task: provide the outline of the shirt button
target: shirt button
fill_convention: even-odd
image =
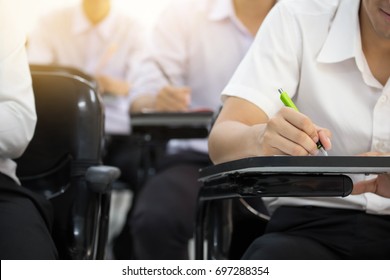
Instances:
[[[382,142],[379,142],[375,145],[376,149],[376,151],[381,152],[383,151],[385,147],[385,143],[381,141]]]
[[[388,99],[389,98],[385,95],[382,95],[380,98],[380,102],[382,103],[386,103]]]

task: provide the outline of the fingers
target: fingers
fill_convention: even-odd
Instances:
[[[390,174],[380,174],[375,178],[370,180],[358,182],[359,183],[354,184],[352,194],[360,194],[368,192],[374,193],[378,195],[383,197],[390,198]]]
[[[360,194],[368,192],[375,193],[377,188],[376,183],[376,178],[374,179],[369,180],[365,181],[362,181],[354,184],[352,194]]]
[[[368,152],[360,154],[358,155],[360,156],[390,156],[390,153],[386,153],[380,152],[370,151],[372,152]]]
[[[314,155],[318,154],[317,143],[320,138],[325,142],[324,146],[325,150],[331,148],[331,144],[328,136],[330,136],[330,132],[325,129],[321,129],[319,133],[317,128],[308,117],[290,108],[282,108],[276,116],[270,119],[267,125],[267,129],[263,136],[263,141],[267,144],[264,152],[270,153],[294,155],[298,156],[305,155]]]
[[[305,156],[309,154],[309,153],[306,149],[292,141],[276,131],[271,130],[267,128],[263,135],[262,140],[262,155],[284,155]]]
[[[331,139],[330,141],[331,136],[331,132],[329,130],[322,128],[317,128],[318,130],[319,140],[323,146],[325,150],[329,150],[332,148]]]
[[[361,194],[369,192],[372,193],[385,197],[390,198],[390,182],[389,175],[382,174],[377,176],[377,178],[365,181],[362,181],[355,184],[354,185],[353,189],[352,194]]]
[[[294,111],[294,109],[292,113],[290,108],[284,108],[281,112],[287,121],[293,126],[294,126],[296,130],[295,141],[298,144],[302,143],[302,141],[309,141],[311,145],[313,141],[316,144],[319,140],[318,129],[309,118],[305,115],[301,113]],[[310,150],[313,150],[312,146]]]
[[[186,87],[177,87],[167,86],[162,89],[158,94],[156,98],[156,102],[155,106],[157,111],[187,111],[190,103],[190,89]]]

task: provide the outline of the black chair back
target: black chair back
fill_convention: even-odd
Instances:
[[[96,248],[99,237],[99,222],[101,218],[102,196],[107,195],[92,190],[87,181],[85,175],[89,167],[101,165],[101,155],[103,143],[104,119],[102,104],[94,88],[82,78],[64,73],[48,73],[32,71],[33,86],[38,120],[34,136],[24,154],[17,161],[18,166],[17,173],[23,185],[45,196],[52,201],[55,216],[54,221],[53,237],[59,251],[60,259],[98,259],[97,252],[105,248]]]
[[[91,87],[97,88],[97,82],[94,78],[83,71],[79,69],[74,67],[61,65],[57,64],[30,64],[30,71],[33,72],[57,73],[66,74],[79,77],[81,79],[85,80],[85,82],[90,83]]]

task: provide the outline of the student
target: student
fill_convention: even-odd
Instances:
[[[250,50],[222,93],[224,105],[209,138],[210,156],[214,164],[252,156],[283,155],[305,156],[318,154],[316,143],[319,139],[330,155],[360,155],[369,152],[379,155],[390,156],[390,2],[386,0],[311,0],[291,0],[276,5],[264,22]],[[390,259],[390,200],[382,196],[389,197],[389,175],[384,175],[365,181],[364,175],[357,175],[353,178],[356,183],[355,193],[361,193],[368,190],[374,191],[383,196],[367,193],[340,198],[293,198],[264,198],[272,215],[265,235],[258,238],[249,248],[243,258],[252,259]],[[280,100],[278,91],[280,87],[290,94],[301,113],[285,107]]]
[[[64,8],[46,15],[41,19],[29,38],[28,56],[31,64],[56,64],[78,68],[97,79],[105,107],[105,129],[108,136],[107,143],[107,153],[103,160],[105,164],[117,166],[121,169],[122,173],[121,179],[134,188],[137,184],[137,170],[140,153],[136,147],[137,141],[133,138],[128,137],[130,132],[129,105],[129,94],[138,63],[142,56],[144,39],[143,29],[138,23],[113,7],[110,0],[83,0],[81,4]]]
[[[273,0],[179,0],[172,3],[160,18],[152,36],[151,58],[139,69],[139,78],[134,86],[133,101],[131,107],[132,112],[139,112],[145,110],[185,112],[205,108],[215,111],[220,107],[219,93],[227,82],[249,47],[264,17],[274,4]],[[197,195],[200,185],[197,180],[199,168],[210,165],[206,139],[181,140],[170,140],[166,152],[155,175],[142,187],[136,201],[130,222],[130,227],[134,241],[135,259],[188,259],[188,242],[193,235]]]
[[[0,34],[2,42],[0,46],[0,259],[54,259],[58,256],[50,231],[52,220],[51,206],[48,201],[21,186],[16,174],[16,163],[12,160],[22,155],[33,135],[36,123],[36,116],[32,84],[25,49],[26,36],[20,28],[17,6],[13,1],[0,0]]]

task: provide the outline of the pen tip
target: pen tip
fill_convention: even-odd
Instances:
[[[279,88],[278,91],[281,95],[283,93],[283,89],[281,88]]]
[[[326,150],[322,147],[321,146],[320,150],[324,156],[328,156],[328,154]]]

